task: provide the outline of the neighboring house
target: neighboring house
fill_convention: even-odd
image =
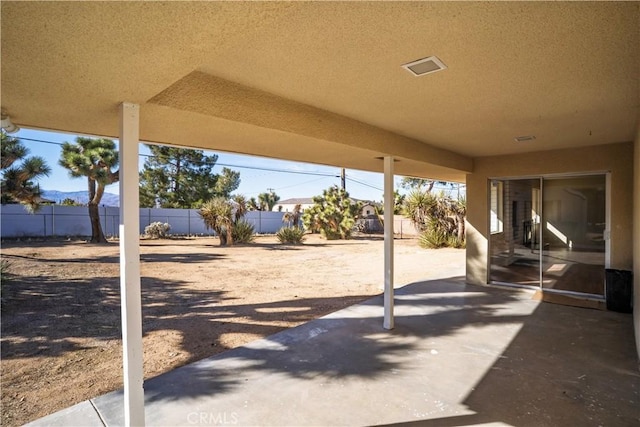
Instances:
[[[351,198],[352,203],[362,202],[362,207],[360,213],[361,218],[357,219],[361,229],[370,232],[381,232],[383,228],[380,220],[378,217],[377,212],[381,212],[381,206],[375,202]],[[301,212],[314,205],[313,198],[289,198],[281,201],[274,206],[274,211],[283,212],[292,212],[296,205],[301,205]]]
[[[363,204],[361,210],[361,216],[364,218],[377,218],[378,213],[382,212],[382,207],[378,204],[374,202],[361,201],[363,202]]]
[[[297,204],[301,204],[301,212],[305,210],[305,209],[314,205],[312,198],[291,198],[289,199],[282,200],[274,206],[274,211],[283,212],[292,212]]]
[[[372,233],[379,233],[383,231],[383,225],[378,214],[382,212],[382,206],[376,202],[366,201],[358,201],[363,203],[360,214],[361,216],[357,221],[358,228],[363,232]]]
[[[301,205],[301,212],[314,205],[313,198],[291,198],[289,199],[281,200],[274,206],[273,210],[280,212],[292,212],[296,205]],[[356,203],[358,202],[362,203],[361,213],[360,215],[364,218],[373,217],[373,218],[377,217],[376,208],[381,212],[381,206],[375,202],[351,198],[352,203]]]

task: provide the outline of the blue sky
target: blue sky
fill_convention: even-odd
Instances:
[[[224,166],[240,172],[241,182],[239,189],[234,192],[250,197],[254,197],[272,187],[281,200],[300,197],[311,197],[321,194],[323,189],[340,184],[340,168],[319,165],[218,152],[207,152],[207,154],[218,154],[218,162],[213,172],[219,173]],[[45,158],[52,171],[50,176],[39,181],[42,190],[75,191],[86,191],[86,180],[79,178],[70,178],[67,170],[57,165],[61,149],[60,144],[66,141],[73,142],[77,135],[64,133],[25,129],[21,129],[11,136],[19,138],[30,151],[30,155],[37,155]],[[352,197],[359,199],[380,201],[383,197],[383,174],[346,169],[347,190]],[[115,194],[119,192],[118,183],[107,187],[106,191]],[[141,143],[140,154],[149,154],[148,149]],[[140,168],[144,163],[145,156],[140,156]],[[402,177],[396,177],[397,187]],[[321,176],[312,174],[325,174],[331,176]],[[263,168],[271,170],[260,170],[255,168]]]

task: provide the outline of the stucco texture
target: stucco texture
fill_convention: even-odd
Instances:
[[[3,1],[1,5],[2,108],[17,125],[118,138],[118,104],[126,102],[140,105],[140,137],[142,141],[279,158],[382,172],[380,157],[394,156],[396,174],[459,181],[472,171],[472,158],[611,143],[633,140],[638,104],[640,27],[638,2],[85,2]],[[448,66],[446,70],[419,77],[409,74],[402,65],[434,54]],[[514,136],[536,135],[536,147],[513,143]]]
[[[469,225],[467,232],[467,279],[470,283],[481,284],[487,283],[488,259],[488,179],[493,178],[510,178],[593,173],[610,173],[611,185],[611,212],[610,223],[611,239],[610,268],[631,270],[633,263],[633,201],[634,197],[633,156],[634,148],[632,142],[600,146],[586,147],[577,152],[573,150],[559,150],[516,155],[476,158],[474,161],[475,171],[467,176],[467,194],[468,206],[467,221]]]

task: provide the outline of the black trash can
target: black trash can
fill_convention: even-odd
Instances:
[[[633,287],[632,272],[626,270],[606,269],[605,274],[606,305],[608,310],[625,313],[631,313],[633,310],[632,302],[633,298]]]

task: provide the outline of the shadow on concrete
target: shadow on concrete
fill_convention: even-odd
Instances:
[[[292,379],[332,381],[358,378],[366,383],[391,381],[390,374],[407,368],[414,357],[425,357],[425,343],[440,338],[449,340],[473,330],[510,327],[514,335],[512,340],[496,335],[494,342],[476,342],[469,338],[457,344],[460,351],[472,349],[468,356],[455,356],[459,369],[464,370],[465,358],[475,358],[474,351],[495,352],[496,358],[477,383],[469,382],[461,388],[468,391],[455,403],[467,408],[469,414],[431,417],[407,425],[456,426],[490,423],[525,426],[590,425],[624,426],[637,425],[640,420],[640,380],[634,348],[631,315],[549,304],[526,303],[531,312],[512,310],[512,303],[523,295],[514,291],[464,285],[458,280],[439,280],[412,284],[397,291],[396,305],[401,313],[396,319],[396,327],[391,331],[382,331],[380,312],[381,298],[374,298],[360,305],[282,332],[240,348],[168,373],[146,383],[147,403],[179,401],[243,390],[259,377],[269,376],[280,379],[275,382],[285,384]],[[457,381],[449,361],[440,365],[439,382]],[[398,405],[404,398],[400,395],[390,399]]]
[[[402,367],[402,363],[394,360],[396,356],[402,357],[413,350],[417,340],[453,335],[460,329],[469,327],[522,321],[522,316],[500,314],[498,307],[509,303],[514,297],[509,293],[490,293],[480,288],[475,292],[459,292],[460,280],[440,281],[416,283],[399,291],[396,304],[410,306],[416,313],[397,317],[395,330],[389,331],[382,330],[381,296],[361,303],[358,311],[344,310],[270,336],[264,339],[181,368],[145,382],[147,401],[168,401],[222,393],[234,387],[243,387],[246,370],[259,371],[261,375],[281,375],[292,378],[308,379],[320,377],[330,379],[349,377],[360,377],[369,381]],[[317,304],[321,300],[298,300],[272,304],[265,304],[243,307],[254,312],[248,316],[254,320],[268,320],[260,311],[265,307]],[[434,296],[402,299],[414,295],[409,289],[419,292],[432,292]],[[424,315],[424,308],[429,306],[429,314]],[[216,320],[225,319],[222,313]],[[457,285],[453,290],[451,284]]]
[[[246,424],[299,425],[355,425],[461,426],[479,424],[533,426],[584,425],[628,426],[638,424],[640,383],[630,315],[534,302],[527,293],[465,284],[458,278],[414,283],[396,291],[396,328],[390,331],[382,330],[382,297],[378,297],[246,345],[191,364],[145,381],[146,417],[149,424],[183,425],[192,413],[218,414],[226,410],[241,417]],[[250,306],[224,306],[225,313],[202,314],[198,306],[188,307],[198,321],[219,322],[236,312],[244,312],[251,321],[272,319],[269,309],[279,305],[322,303],[308,300]],[[123,424],[122,390],[91,400],[107,426]],[[187,318],[173,325],[188,334]],[[165,326],[162,312],[154,313],[159,326]],[[184,301],[176,300],[175,304],[190,303],[189,295]],[[224,296],[211,295],[211,302]]]
[[[479,382],[469,385],[469,392],[460,402],[469,410],[469,414],[438,417],[409,422],[399,422],[392,425],[447,427],[486,424],[524,426],[556,426],[571,425],[594,426],[621,426],[640,425],[640,375],[633,337],[632,315],[544,303],[538,305],[530,315],[521,318],[522,326],[515,337],[501,353]],[[504,292],[495,288],[491,293]]]

